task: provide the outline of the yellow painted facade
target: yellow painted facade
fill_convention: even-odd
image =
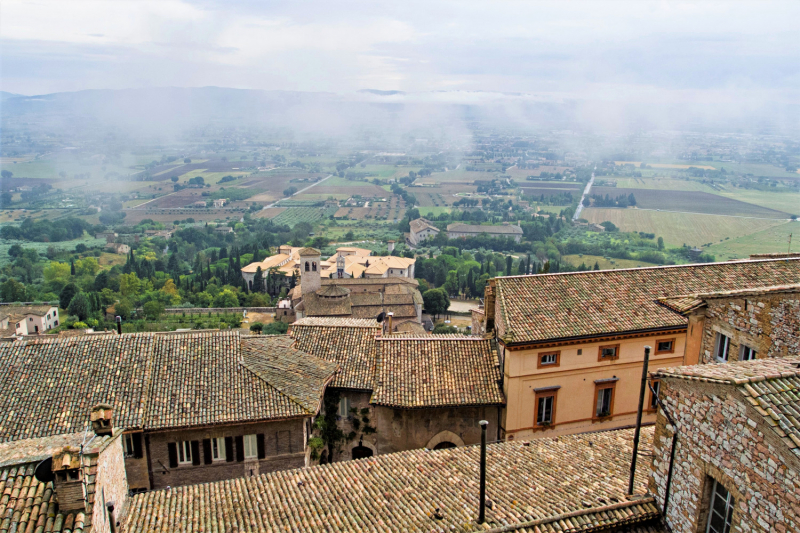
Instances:
[[[634,425],[638,406],[645,346],[652,346],[649,370],[684,365],[684,352],[686,345],[686,331],[679,331],[612,340],[602,340],[551,347],[500,347],[504,354],[504,390],[507,400],[503,425],[507,440],[526,439],[612,429]],[[537,425],[537,395],[549,395],[555,393],[551,425]],[[613,388],[611,414],[607,417],[596,417],[598,388]],[[643,423],[655,423],[655,412],[647,411],[651,401],[651,393],[647,390],[645,396]],[[599,360],[601,346],[618,346],[616,359]],[[672,339],[673,352],[669,353],[657,353],[658,342]],[[542,364],[542,356],[551,355],[545,361],[551,361],[557,352],[557,363]]]

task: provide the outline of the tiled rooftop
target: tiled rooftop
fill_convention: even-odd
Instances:
[[[644,533],[663,531],[652,523],[659,513],[652,498],[644,495],[650,464],[645,454],[639,460],[634,493],[642,496],[626,497],[633,429],[495,444],[487,446],[487,498],[492,504],[486,509],[487,527],[477,525],[480,447],[470,446],[434,451],[422,449],[308,468],[144,493],[133,497],[122,529],[123,533],[146,532],[156,533],[202,531],[297,532],[433,532],[524,531],[544,533],[557,532],[621,531]],[[653,427],[643,429],[642,450],[651,446]]]
[[[34,473],[37,462],[0,467],[0,532],[16,532],[79,533],[88,532],[91,526],[84,527],[90,518],[82,512],[72,512],[64,513],[59,511],[57,499],[52,482],[42,483],[35,478]]]
[[[658,299],[659,303],[679,313],[686,313],[704,305],[705,300],[725,298],[744,298],[771,294],[788,293],[800,293],[800,283],[779,285],[760,286],[742,289],[701,293],[661,298]]]
[[[110,435],[98,436],[91,431],[81,431],[81,432],[0,443],[0,467],[4,467],[17,464],[36,462],[52,457],[60,450],[67,446],[77,448],[83,447],[84,452],[88,454],[99,453],[111,443],[115,437]],[[117,437],[120,430],[115,430]],[[4,531],[1,524],[0,531]]]
[[[423,230],[427,229],[431,229],[437,232],[440,230],[435,226],[428,220],[424,218],[419,218],[413,220],[409,222],[411,232],[417,233]]]
[[[125,335],[96,335],[64,338],[46,337],[27,338],[23,340],[0,342],[0,359],[3,363],[0,373],[0,442],[70,433],[80,431],[86,426],[90,409],[98,403],[109,403],[115,410],[115,425],[121,427],[142,427],[144,419],[144,399],[154,336],[150,334],[129,334]]]
[[[712,364],[666,368],[657,370],[653,375],[662,378],[674,378],[732,385],[737,387],[747,400],[784,442],[795,454],[800,455],[800,356],[790,358],[761,359],[720,364]]]
[[[684,326],[687,320],[658,303],[659,298],[698,293],[739,290],[747,288],[800,283],[800,259],[745,261],[569,273],[501,277],[496,280],[498,309],[496,324],[499,335],[508,343],[531,342]]]
[[[376,347],[374,338],[381,332],[381,327],[374,319],[368,320],[349,318],[315,318],[303,318],[292,324],[291,336],[296,339],[296,347],[305,352],[339,364],[341,369],[331,383],[331,387],[365,390],[372,390],[373,386]]]
[[[318,397],[321,392],[321,375],[333,368],[325,362],[306,354],[302,355],[272,339],[276,349],[266,357],[258,347],[243,356],[242,343],[256,342],[229,331],[196,331],[187,333],[101,334],[66,338],[40,337],[0,342],[0,361],[4,362],[0,375],[0,442],[50,436],[82,431],[87,426],[90,409],[100,402],[114,406],[115,427],[153,429],[303,416],[313,413],[310,388],[319,385]],[[272,377],[274,384],[259,377],[271,375],[267,369],[285,367],[302,358],[305,366],[298,365],[295,371],[309,379],[287,381]]]
[[[374,390],[371,403],[392,407],[406,408],[504,404],[505,402],[499,383],[501,376],[497,356],[489,340],[451,335],[431,335],[426,337],[393,335],[379,338]]]

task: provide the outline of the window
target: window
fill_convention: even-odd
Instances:
[[[305,262],[305,271],[308,272],[310,271],[310,267],[309,262]]]
[[[225,440],[224,436],[210,439],[211,449],[211,456],[213,461],[223,461],[227,459],[226,455]]]
[[[312,262],[312,271],[316,272],[317,270],[317,266],[316,262]]]
[[[617,378],[612,378],[595,381],[595,402],[593,408],[593,418],[598,419],[608,417],[613,415],[614,399],[614,393],[617,381]]]
[[[540,368],[548,366],[559,366],[560,362],[560,351],[555,352],[539,353],[538,356],[539,358],[537,368]]]
[[[725,335],[721,333],[717,333],[716,340],[715,356],[717,361],[722,362],[728,362],[729,351],[730,347],[730,338]]]
[[[619,354],[619,345],[599,346],[598,359],[599,361],[614,360],[618,358]]]
[[[749,361],[757,359],[757,354],[756,350],[750,347],[742,345],[741,349],[740,360],[745,361]]]
[[[123,452],[126,457],[134,457],[136,449],[134,441],[134,434],[123,434],[122,445],[123,443]]]
[[[656,346],[656,354],[674,353],[675,343],[675,339],[663,339],[657,341]]]
[[[257,437],[254,433],[249,435],[244,435],[243,441],[244,445],[244,459],[258,458],[257,440]]]
[[[555,388],[551,387],[544,389],[535,391],[536,394],[535,399],[536,412],[535,417],[535,427],[547,427],[555,424],[555,416],[556,402],[558,387]]]
[[[582,355],[582,349],[578,349],[577,351],[577,355]]]
[[[192,456],[191,441],[180,441],[178,444],[178,464],[192,464]]]
[[[346,397],[342,397],[340,398],[338,414],[341,418],[347,418],[350,413],[350,399]]]
[[[719,483],[715,479],[712,491],[709,512],[708,522],[706,532],[709,533],[729,533],[731,530],[732,516],[735,502],[731,494]]]
[[[660,390],[660,381],[654,379],[651,384],[654,392],[651,392],[651,394],[649,406],[649,410],[653,411],[657,410],[658,405],[657,400]]]

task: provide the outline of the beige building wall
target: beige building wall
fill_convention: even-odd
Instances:
[[[508,440],[526,439],[612,429],[634,425],[638,406],[645,346],[652,346],[649,370],[683,365],[686,331],[676,330],[669,333],[627,339],[607,340],[547,348],[505,349],[504,387],[507,400],[504,425]],[[555,412],[553,425],[546,427],[536,427],[536,413],[537,395],[550,394],[555,386]],[[595,418],[597,389],[613,386],[611,416],[600,419]],[[614,360],[598,361],[600,346],[619,345],[618,358]],[[673,353],[657,353],[658,341],[673,340]],[[540,365],[541,354],[558,353],[558,364]],[[649,411],[643,419],[645,423],[655,423],[655,414]],[[648,389],[645,395],[645,410],[649,407],[651,395]]]

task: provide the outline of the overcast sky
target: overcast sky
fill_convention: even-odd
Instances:
[[[417,92],[448,90],[520,92],[550,98],[628,99],[645,101],[739,102],[753,100],[789,103],[800,101],[800,1],[748,2],[734,0],[698,2],[658,1],[614,2],[595,0],[589,2],[407,1],[398,2],[201,0],[3,0],[0,6],[0,41],[2,61],[2,90],[29,95],[86,89],[179,86],[212,86],[347,93],[365,88]]]

